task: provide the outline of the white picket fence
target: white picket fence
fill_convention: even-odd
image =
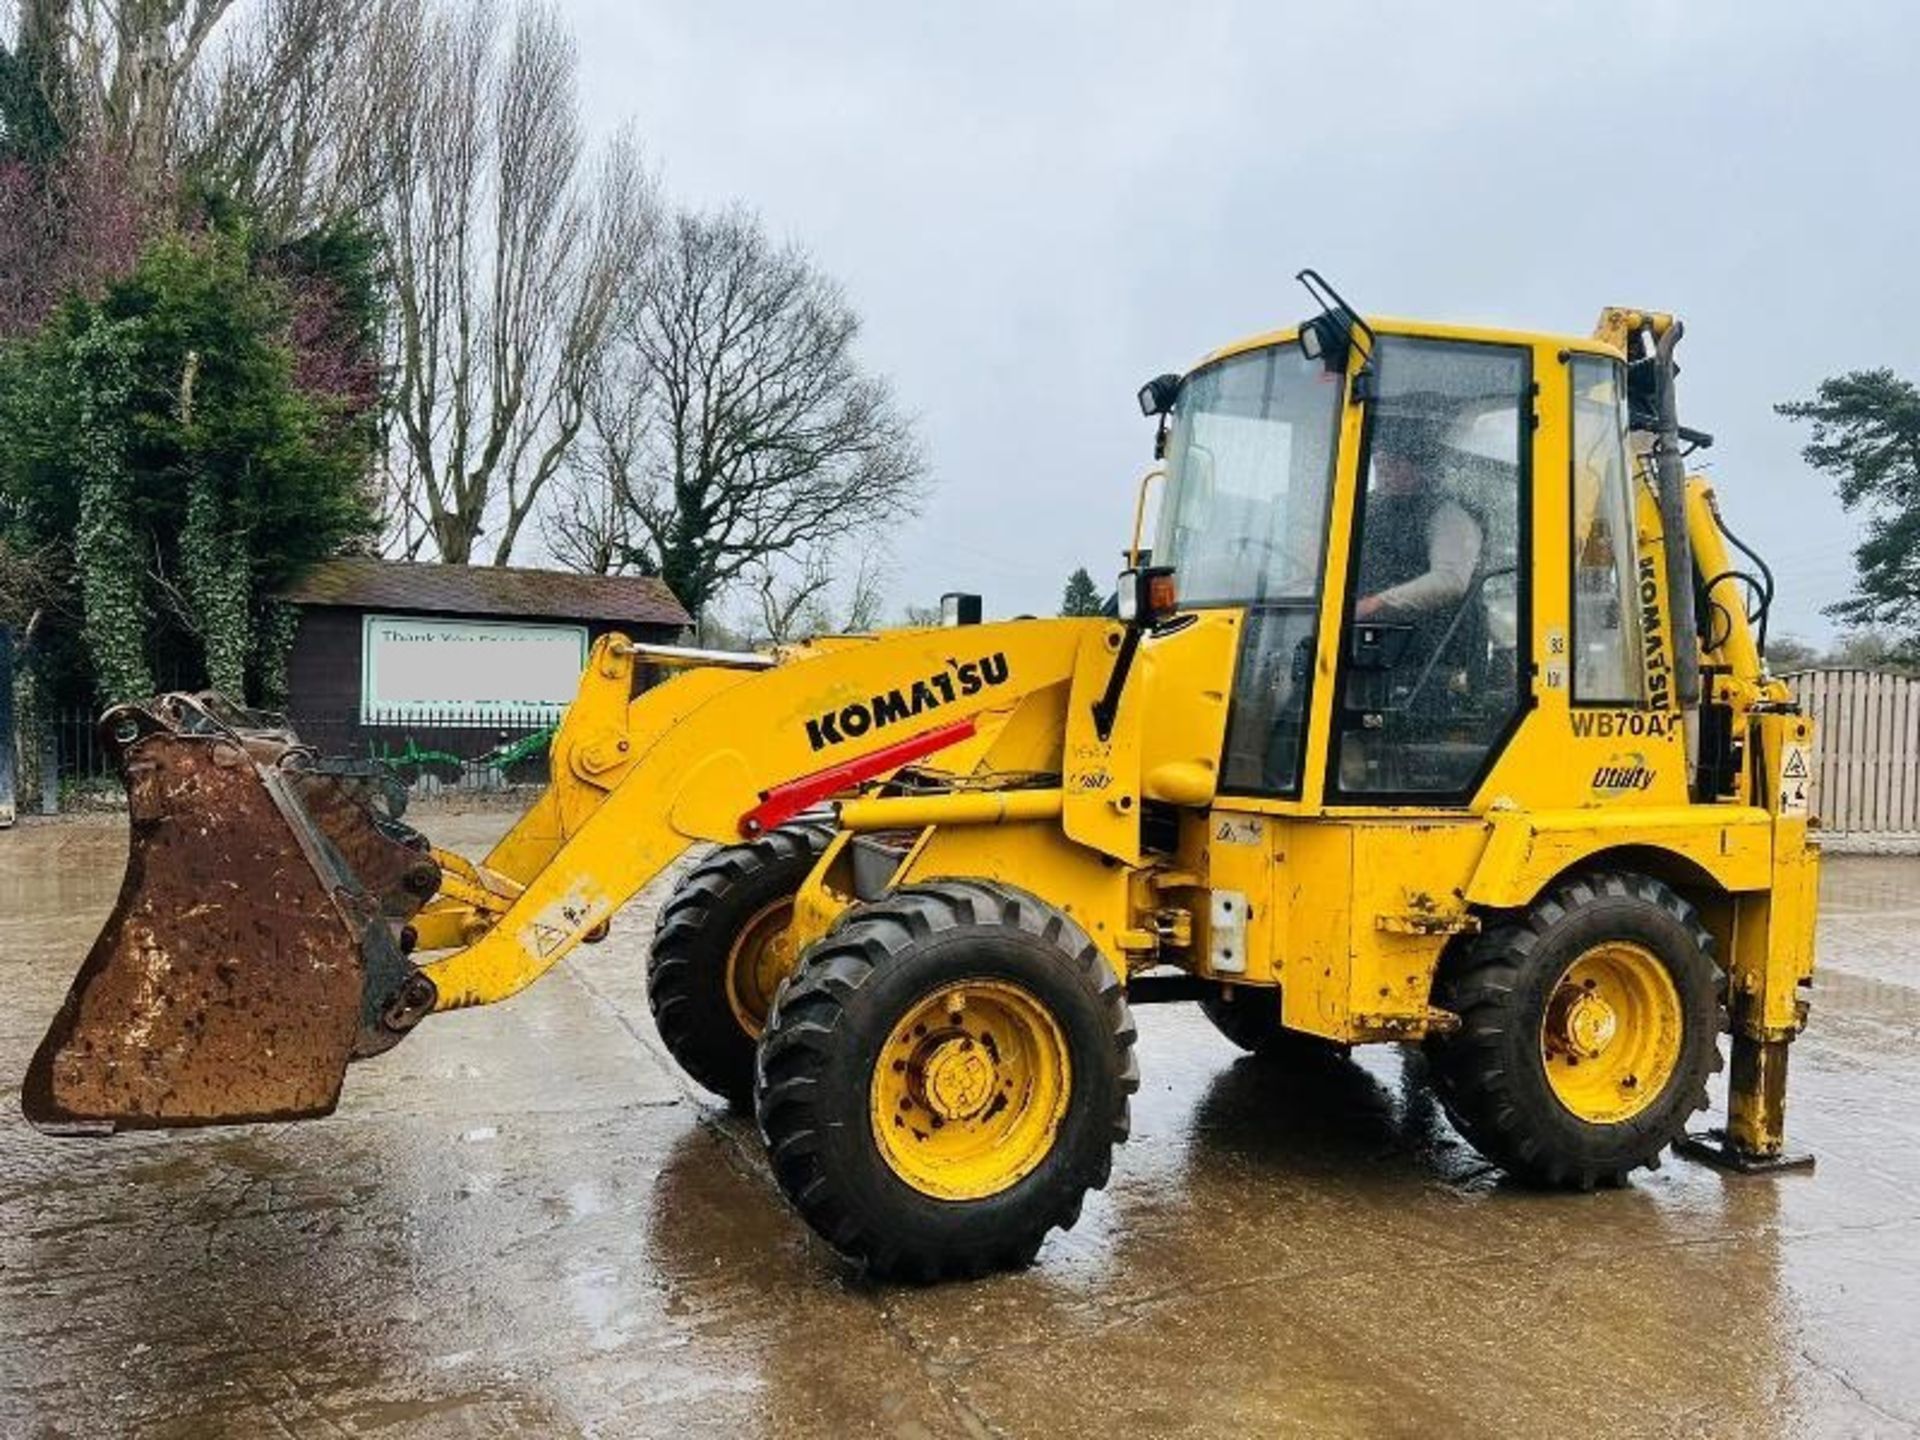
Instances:
[[[1786,677],[1817,722],[1816,772],[1813,808],[1825,832],[1842,835],[1909,834],[1920,831],[1920,679],[1865,669],[1821,669],[1798,672]]]

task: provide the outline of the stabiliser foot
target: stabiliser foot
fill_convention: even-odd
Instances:
[[[1723,1128],[1688,1133],[1674,1144],[1675,1153],[1715,1168],[1743,1175],[1760,1175],[1800,1171],[1811,1172],[1815,1166],[1815,1156],[1810,1152],[1785,1152],[1771,1155],[1747,1151],[1732,1144]]]

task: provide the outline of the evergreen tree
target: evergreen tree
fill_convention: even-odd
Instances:
[[[1102,612],[1103,600],[1088,570],[1083,566],[1074,570],[1066,583],[1060,613],[1064,616],[1074,617],[1097,616]]]
[[[369,418],[374,393],[352,364],[322,363],[329,346],[364,345],[365,308],[338,295],[370,291],[370,277],[340,264],[320,282],[299,256],[257,254],[245,228],[223,227],[154,241],[131,274],[94,299],[70,297],[36,335],[0,354],[0,535],[24,553],[51,554],[68,595],[95,693],[70,699],[124,700],[163,688],[213,686],[236,696],[274,699],[289,633],[273,597],[308,564],[369,537],[375,524],[366,481],[375,438]]]
[[[1828,608],[1828,613],[1850,628],[1893,627],[1912,645],[1920,641],[1920,388],[1887,369],[1851,372],[1822,381],[1813,399],[1776,405],[1778,414],[1812,424],[1811,438],[1801,454],[1810,465],[1837,480],[1840,500],[1847,509],[1866,508],[1866,537],[1854,552],[1858,570],[1853,595]]]
[[[40,171],[54,164],[67,140],[67,130],[62,114],[73,107],[73,84],[62,49],[62,36],[68,24],[67,5],[57,0],[22,0],[15,19],[16,37],[11,47],[0,39],[0,167],[12,162]]]

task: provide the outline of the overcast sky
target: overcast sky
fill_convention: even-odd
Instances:
[[[1609,302],[1671,309],[1684,316],[1682,419],[1717,436],[1712,462],[1729,522],[1763,551],[1781,579],[1775,631],[1827,639],[1821,607],[1846,593],[1856,524],[1798,458],[1799,433],[1770,410],[1835,371],[1882,365],[1920,376],[1920,201],[1913,178],[1920,131],[1920,7],[1902,4],[1615,0],[1602,4],[1042,4],[668,3],[664,0],[565,0],[582,45],[584,104],[596,128],[633,122],[673,198],[701,206],[743,199],[844,283],[866,322],[863,353],[919,418],[937,484],[930,504],[894,545],[893,608],[955,588],[983,591],[990,615],[1053,610],[1070,569],[1116,570],[1151,433],[1132,398],[1140,382],[1238,336],[1310,314],[1293,272],[1318,267],[1364,311],[1584,333]]]

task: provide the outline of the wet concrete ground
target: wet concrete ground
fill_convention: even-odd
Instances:
[[[1047,1435],[1400,1434],[1901,1435],[1920,1425],[1920,861],[1853,859],[1828,864],[1815,1024],[1795,1051],[1793,1138],[1820,1154],[1814,1176],[1736,1180],[1676,1159],[1623,1193],[1540,1197],[1503,1186],[1440,1120],[1412,1066],[1387,1051],[1305,1085],[1241,1058],[1194,1013],[1172,1006],[1140,1011],[1144,1084],[1110,1190],[1024,1274],[924,1291],[873,1287],[851,1278],[782,1205],[749,1128],[678,1079],[649,1024],[640,977],[651,908],[636,904],[610,939],[506,1006],[437,1018],[391,1054],[352,1070],[338,1115],[305,1125],[75,1142],[34,1135],[9,1102],[0,1115],[0,1435]],[[16,1081],[120,879],[121,826],[89,822],[0,833],[0,952],[10,1003],[0,1015],[0,1073]],[[477,853],[504,822],[488,815],[429,819],[437,838]]]

